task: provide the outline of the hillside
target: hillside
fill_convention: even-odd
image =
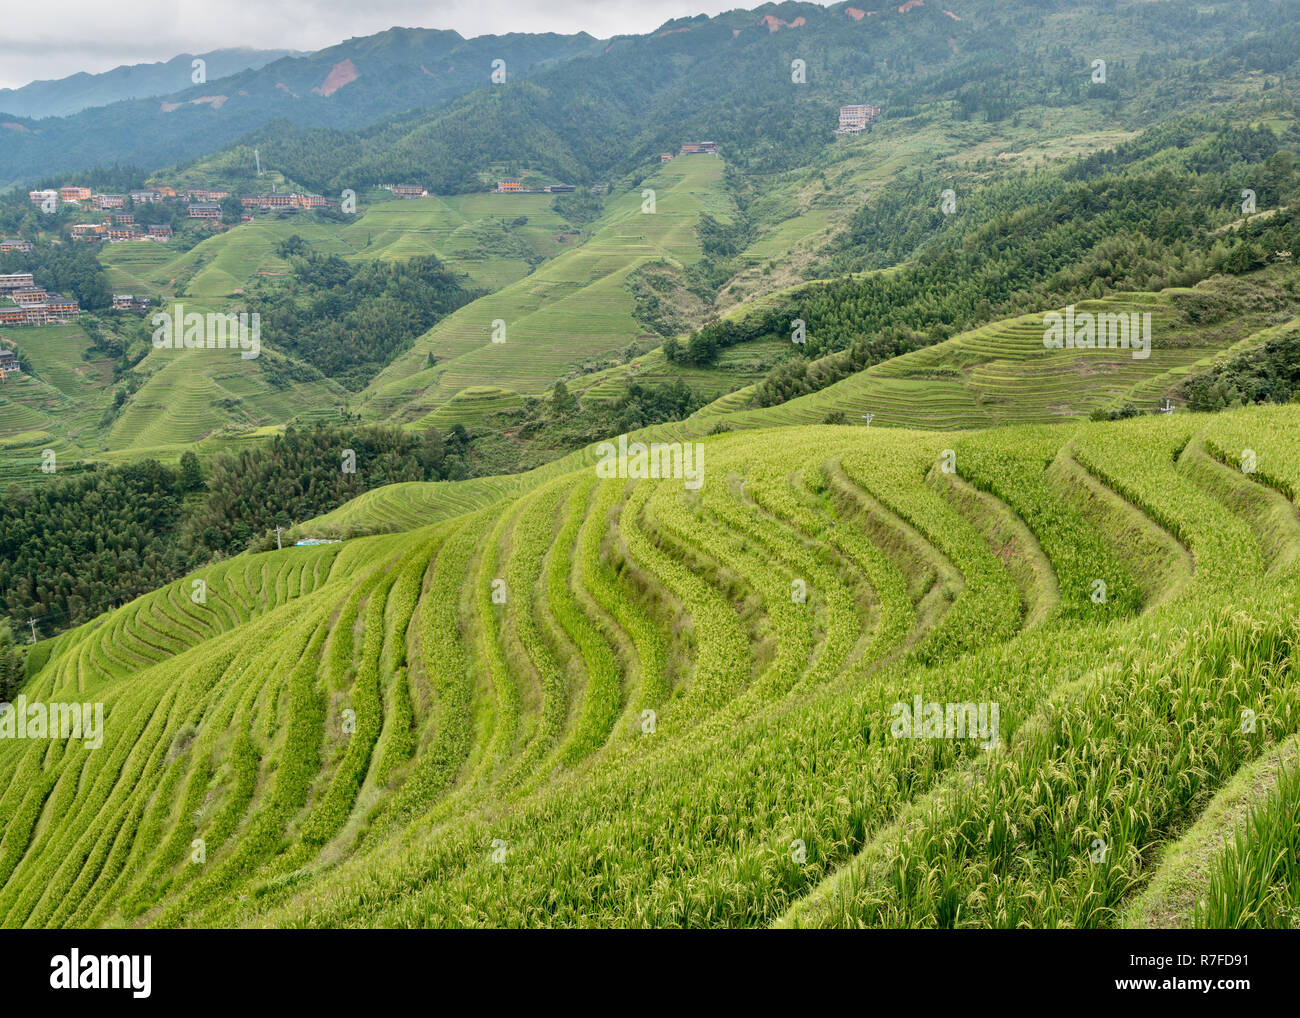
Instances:
[[[963,433],[823,428],[779,429],[705,439],[699,492],[678,481],[599,481],[590,467],[535,483],[495,507],[389,536],[245,557],[204,570],[207,603],[195,603],[188,578],[52,641],[25,692],[30,700],[71,696],[105,702],[104,747],[4,740],[0,911],[5,925],[916,925],[920,926],[1115,925],[1134,890],[1159,875],[1151,852],[1209,807],[1235,773],[1296,732],[1293,595],[1300,550],[1298,411],[1289,407],[1063,427],[1018,426]],[[895,707],[915,699],[998,704],[996,741],[891,738]],[[992,851],[945,836],[962,826],[998,832]],[[1256,452],[1257,473],[1226,466],[1244,448]],[[942,886],[922,875],[943,865]]]
[[[0,151],[0,184],[116,163],[157,168],[208,154],[269,123],[352,130],[413,108],[435,108],[488,82],[493,59],[504,59],[511,74],[524,76],[540,66],[594,50],[597,41],[586,35],[517,34],[466,39],[453,31],[394,28],[376,35],[353,39],[311,54],[282,56],[264,65],[226,72],[226,61],[218,61],[202,83],[192,84],[190,63],[173,67],[174,84],[149,98],[127,99],[64,116],[35,119],[25,114],[5,119],[5,145]]]
[[[21,87],[0,89],[0,110],[9,115],[35,119],[70,116],[90,107],[98,107],[121,101],[171,94],[190,81],[196,69],[194,61],[201,60],[205,73],[214,80],[248,70],[255,70],[284,57],[298,55],[286,49],[259,50],[248,48],[231,48],[195,54],[181,54],[166,61],[117,67],[101,73],[78,73],[59,79],[35,81]]]

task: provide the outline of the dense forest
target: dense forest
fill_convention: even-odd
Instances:
[[[479,292],[469,289],[434,256],[421,256],[401,261],[366,261],[352,264],[338,256],[314,253],[296,233],[280,245],[279,253],[293,264],[293,284],[278,288],[252,305],[261,316],[263,338],[282,352],[308,363],[353,391],[360,390],[381,369],[444,316],[479,296]]]
[[[1258,348],[1236,354],[1203,373],[1192,377],[1182,386],[1190,410],[1212,411],[1255,403],[1300,401],[1300,333],[1293,332],[1270,340]]]
[[[268,531],[327,512],[368,489],[397,481],[446,479],[466,475],[464,429],[443,436],[433,428],[418,435],[392,428],[319,425],[304,429],[291,428],[268,443],[214,457],[205,475],[194,452],[184,454],[177,469],[149,460],[122,466],[90,467],[72,477],[53,477],[31,487],[12,486],[0,492],[0,614],[18,620],[36,619],[42,637],[67,628],[173,580],[209,560],[266,544]]]

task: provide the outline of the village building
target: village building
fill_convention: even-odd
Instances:
[[[60,200],[65,203],[72,203],[91,199],[92,193],[90,188],[70,185],[61,188],[59,194]]]
[[[74,240],[97,241],[100,235],[106,231],[107,226],[101,223],[93,224],[74,224],[71,229],[71,235]]]
[[[215,220],[220,220],[222,215],[222,209],[220,205],[208,203],[188,205],[188,218]]]
[[[112,298],[112,310],[123,310],[127,311],[136,310],[142,311],[147,310],[152,300],[146,296],[136,296],[128,294],[114,294]]]
[[[864,104],[841,107],[839,114],[839,124],[836,133],[843,134],[859,133],[869,128],[870,124],[876,120],[882,111],[880,107]]]
[[[0,291],[5,291],[29,288],[35,285],[32,273],[28,272],[19,273],[0,274]]]
[[[53,324],[75,318],[79,313],[79,307],[76,301],[58,294],[48,294],[43,302],[34,304],[0,306],[0,325],[16,326]]]
[[[661,153],[660,156],[661,164],[669,163],[675,157],[670,153]]]
[[[148,225],[148,235],[149,239],[162,242],[172,239],[173,235],[173,228],[169,225]]]
[[[548,193],[571,193],[576,190],[575,185],[565,184],[554,184],[543,189]]]
[[[94,205],[98,208],[104,209],[121,208],[125,207],[125,196],[118,194],[99,194],[94,196]]]
[[[34,286],[11,291],[9,295],[13,301],[21,306],[32,306],[46,303],[48,295],[44,288]]]
[[[135,221],[134,215],[129,213],[120,213],[113,216],[114,222],[119,225],[132,225]]]
[[[681,155],[698,154],[718,154],[718,146],[716,142],[710,141],[701,141],[703,142],[682,143],[679,154]]]
[[[130,199],[135,204],[144,204],[161,202],[163,196],[161,191],[156,189],[147,189],[143,190],[133,190],[129,192]]]
[[[29,253],[34,249],[31,240],[21,239],[8,239],[0,240],[0,253],[16,252]]]
[[[0,381],[5,380],[9,374],[21,373],[22,369],[13,351],[11,350],[0,348]]]
[[[34,204],[40,206],[51,200],[59,200],[59,192],[54,190],[34,190],[29,192],[29,200]]]
[[[405,184],[401,185],[392,185],[391,192],[396,198],[411,198],[426,197],[428,193],[427,189],[423,186],[412,184]]]
[[[496,189],[496,193],[520,193],[524,191],[521,180],[499,180]]]

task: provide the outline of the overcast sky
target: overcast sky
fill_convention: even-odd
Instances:
[[[100,72],[121,65],[166,60],[176,55],[239,46],[267,49],[313,50],[396,26],[453,29],[466,36],[520,32],[587,32],[598,38],[649,31],[671,18],[759,5],[759,0],[537,0],[230,0],[134,0],[124,4],[84,0],[41,0],[25,7],[16,0],[5,0],[6,12],[0,32],[0,87],[17,87],[33,80],[60,78],[79,71]]]

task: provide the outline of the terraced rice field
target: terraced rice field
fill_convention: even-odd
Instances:
[[[1044,346],[1044,316],[1039,313],[995,322],[940,343],[878,364],[821,390],[774,407],[738,413],[752,396],[752,390],[740,390],[699,412],[690,423],[690,433],[703,434],[723,416],[732,428],[821,422],[830,411],[843,411],[857,424],[864,414],[872,414],[871,425],[934,429],[970,428],[1013,423],[1046,423],[1085,416],[1095,409],[1114,409],[1130,402],[1147,412],[1159,406],[1189,374],[1206,369],[1219,356],[1234,349],[1258,346],[1280,331],[1293,331],[1299,323],[1245,315],[1211,330],[1190,322],[1183,306],[1190,291],[1173,289],[1157,293],[1119,295],[1076,305],[1078,314],[1151,314],[1151,355],[1136,359],[1128,349],[1051,349]]]
[[[642,192],[627,192],[611,197],[604,217],[592,227],[592,235],[582,245],[555,256],[532,274],[447,316],[383,371],[365,391],[365,413],[385,420],[400,412],[406,420],[421,420],[463,389],[489,384],[525,395],[540,395],[573,367],[591,359],[620,354],[644,331],[633,316],[634,304],[625,280],[644,262],[661,258],[686,266],[700,258],[695,229],[701,211],[724,219],[730,214],[721,184],[722,161],[708,157],[673,161],[644,183],[656,196],[654,214],[644,214]],[[504,342],[493,342],[495,323],[504,323]],[[430,352],[438,359],[433,367],[424,366]]]
[[[1193,873],[1173,850],[1204,815],[1293,839],[1294,781],[1249,813],[1234,777],[1252,781],[1300,728],[1300,628],[1295,599],[1300,540],[1300,407],[969,432],[798,426],[715,436],[703,442],[704,485],[692,491],[679,480],[601,480],[581,458],[488,486],[402,486],[368,494],[405,507],[397,533],[234,559],[149,595],[55,640],[27,698],[104,702],[105,742],[0,740],[0,924],[25,925],[556,926],[1110,926],[1129,921],[1145,887],[1174,883],[1204,890],[1218,924],[1278,923],[1287,873],[1242,843]],[[916,701],[985,708],[980,737],[901,737],[897,716]],[[1256,452],[1255,473],[1224,462],[1240,446]]]
[[[106,245],[101,254],[115,292],[149,293],[212,299],[241,294],[256,280],[287,275],[292,267],[275,249],[290,236],[299,235],[321,254],[334,254],[352,260],[388,260],[435,254],[454,271],[467,273],[476,286],[495,290],[527,275],[531,267],[518,255],[487,254],[475,232],[485,224],[525,217],[529,222],[511,230],[523,245],[541,257],[549,257],[565,247],[558,237],[568,227],[551,208],[551,195],[520,195],[504,199],[491,195],[467,195],[401,200],[362,195],[356,220],[340,225],[303,216],[257,215],[254,221],[208,237],[188,251],[177,253],[167,245],[145,242]]]

